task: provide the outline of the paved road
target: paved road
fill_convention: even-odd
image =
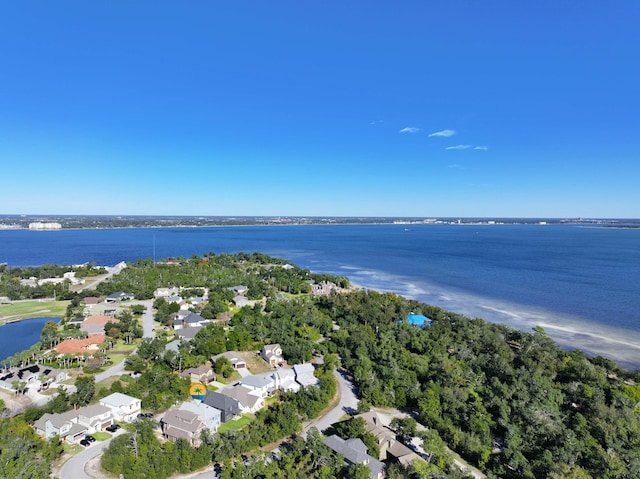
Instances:
[[[60,471],[60,479],[91,479],[91,477],[86,475],[85,469],[90,461],[100,455],[107,446],[111,439],[103,442],[93,444],[72,458],[64,464]],[[143,304],[146,308],[142,318],[143,322],[143,337],[147,337],[151,338],[155,337],[153,314],[152,308],[153,300],[133,301],[129,304]],[[96,383],[112,376],[119,376],[125,373],[125,360],[98,374],[94,378]],[[99,479],[108,477],[100,474],[97,474],[92,477]],[[116,434],[123,432],[120,429]]]
[[[143,328],[143,337],[153,338],[155,337],[153,313],[152,306],[154,301],[150,300],[143,300],[139,301],[130,302],[131,305],[138,304],[144,305],[146,309],[142,316]],[[103,373],[96,374],[95,379],[96,383],[97,383],[109,377],[122,375],[125,371],[125,361],[121,361],[121,362],[102,372]]]
[[[355,393],[355,389],[353,385],[341,371],[334,370],[334,375],[337,381],[337,387],[340,398],[338,404],[324,416],[304,424],[306,433],[312,427],[316,427],[321,433],[334,423],[339,421],[349,411],[357,410],[358,400]]]
[[[95,290],[98,284],[99,284],[115,275],[119,274],[126,265],[122,262],[113,267],[107,267],[107,273],[96,277],[85,278],[86,281],[82,288],[78,289],[79,293],[86,290]]]
[[[96,441],[85,449],[68,460],[61,468],[59,472],[60,479],[107,479],[109,477],[100,473],[89,476],[85,471],[87,463],[103,453],[103,452],[108,446],[112,438],[108,439],[108,440],[100,442]],[[115,433],[115,435],[122,434],[122,428]]]

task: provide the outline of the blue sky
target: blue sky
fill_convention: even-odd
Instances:
[[[105,0],[101,1],[36,1],[3,3],[0,7],[0,180],[0,213],[33,214],[91,214],[363,216],[640,217],[640,1],[432,2],[420,1],[285,1],[190,2]]]

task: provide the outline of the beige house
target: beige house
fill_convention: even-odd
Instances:
[[[200,418],[198,414],[188,410],[175,409],[171,409],[164,414],[161,422],[161,426],[164,437],[173,441],[180,438],[185,439],[195,446],[199,446],[201,432],[205,427],[204,423]]]

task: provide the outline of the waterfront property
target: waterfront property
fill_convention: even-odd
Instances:
[[[33,364],[23,367],[13,367],[4,369],[0,377],[0,387],[8,390],[15,391],[16,383],[24,382],[27,387],[35,386],[37,390],[48,389],[51,385],[65,380],[69,377],[67,372],[38,364]]]

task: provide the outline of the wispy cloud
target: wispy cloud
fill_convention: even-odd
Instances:
[[[460,144],[458,145],[450,146],[445,148],[445,150],[464,150],[473,148],[473,146],[472,145]]]
[[[445,150],[466,150],[470,149],[480,151],[487,151],[489,147],[485,146],[476,146],[465,144],[461,144],[457,145],[451,146],[445,148]]]
[[[383,123],[383,120],[374,120],[370,122],[369,125],[374,125]]]
[[[455,135],[457,131],[450,129],[444,129],[446,130],[437,131],[432,133],[427,136],[431,137],[450,137]]]
[[[420,129],[416,127],[407,127],[403,128],[398,132],[403,133],[416,133],[420,131]]]

